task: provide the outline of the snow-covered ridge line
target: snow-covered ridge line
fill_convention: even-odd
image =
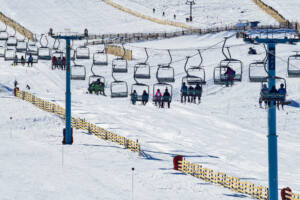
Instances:
[[[183,161],[178,161],[178,170],[186,174],[188,174],[205,181],[219,185],[229,189],[238,193],[249,195],[254,198],[259,199],[268,199],[268,188],[264,186],[255,186],[254,184],[247,181],[241,181],[238,177],[228,176],[224,173],[216,172],[208,168],[203,168],[202,165],[192,163],[186,160],[181,160]]]
[[[134,152],[138,152],[140,156],[141,150],[140,145],[138,142],[138,140],[134,141],[125,137],[115,134],[97,126],[96,125],[86,121],[87,120],[83,119],[71,117],[71,127],[82,130],[87,131],[91,134],[96,136],[96,137],[116,143],[122,146],[124,146],[124,148]],[[29,102],[41,109],[48,112],[53,113],[59,116],[64,119],[65,117],[65,110],[61,107],[55,104],[41,99],[29,93],[30,92],[21,91],[15,87],[14,92],[15,96],[21,99]]]
[[[192,30],[196,29],[195,27],[189,26],[185,24],[178,22],[171,21],[167,20],[163,20],[156,18],[152,17],[142,14],[130,9],[124,7],[116,3],[111,1],[112,0],[103,0],[103,2],[107,3],[107,4],[112,6],[120,10],[129,14],[131,14],[137,17],[139,17],[143,19],[147,20],[160,24],[164,25],[168,25],[184,29]]]
[[[3,14],[4,13],[0,12],[0,21],[1,21],[5,24],[9,26],[30,40],[34,41],[34,34],[29,30],[17,22]]]

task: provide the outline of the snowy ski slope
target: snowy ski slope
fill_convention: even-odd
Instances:
[[[202,164],[207,167],[247,180],[256,184],[267,185],[267,111],[258,107],[259,83],[249,83],[248,78],[248,63],[264,58],[264,49],[260,46],[255,46],[259,54],[255,56],[246,55],[250,45],[244,45],[243,40],[230,39],[227,44],[235,46],[231,48],[233,57],[244,61],[243,81],[229,88],[213,85],[212,75],[213,69],[223,58],[220,43],[215,49],[203,50],[204,64],[208,82],[204,89],[201,105],[179,103],[181,79],[185,74],[183,68],[185,56],[195,54],[198,48],[204,49],[223,40],[224,36],[231,36],[234,32],[199,36],[189,36],[157,41],[126,44],[126,48],[132,48],[135,60],[130,62],[128,75],[120,75],[119,79],[127,81],[129,88],[133,82],[133,65],[145,59],[143,47],[149,48],[152,80],[145,82],[152,86],[156,81],[155,76],[157,64],[167,63],[169,59],[166,49],[170,49],[174,60],[182,60],[171,65],[175,68],[174,99],[170,109],[157,109],[151,102],[145,106],[131,105],[129,99],[113,99],[106,97],[86,94],[88,81],[72,81],[72,114],[86,119],[118,134],[134,139],[138,139],[147,158],[137,158],[135,154],[128,152],[84,134],[79,131],[75,132],[75,145],[65,148],[65,167],[61,170],[61,130],[64,124],[61,120],[43,112],[26,103],[15,100],[1,87],[0,103],[7,106],[0,108],[4,117],[0,125],[2,155],[0,159],[7,163],[3,168],[7,175],[0,174],[5,179],[0,188],[5,192],[5,199],[19,199],[29,192],[28,199],[65,199],[64,190],[73,191],[68,198],[77,199],[87,198],[130,199],[130,168],[135,165],[137,169],[136,199],[195,199],[200,196],[206,199],[229,199],[246,198],[214,185],[206,184],[200,180],[180,174],[172,170],[172,156],[182,154],[189,160]],[[158,30],[162,26],[140,20],[98,2],[103,8],[104,21],[97,21],[95,16],[99,14],[94,1],[87,1],[85,8],[89,9],[89,15],[82,21],[81,13],[72,17],[70,13],[84,5],[78,1],[66,14],[61,9],[55,10],[57,2],[35,0],[28,4],[38,13],[21,14],[26,7],[24,2],[16,4],[17,10],[12,11],[13,3],[4,1],[3,12],[38,33],[46,32],[49,28],[49,24],[57,30],[62,30],[66,27],[79,31],[86,27],[81,25],[89,22],[90,32],[104,32],[151,31]],[[12,87],[15,79],[19,82],[21,89],[26,90],[26,84],[30,85],[33,94],[64,106],[65,82],[64,71],[50,70],[50,61],[41,61],[32,68],[18,66],[14,67],[0,59],[0,83]],[[286,106],[284,111],[278,111],[279,159],[279,187],[289,186],[296,192],[300,193],[300,185],[298,181],[300,177],[299,160],[300,150],[298,129],[300,108]],[[286,78],[286,60],[293,50],[299,50],[300,45],[279,45],[277,51],[277,74]],[[300,102],[300,79],[287,78],[288,99]],[[105,76],[107,84],[111,83],[111,60],[115,57],[109,56],[110,66],[95,69],[96,73]],[[91,75],[91,61],[77,61],[87,67],[87,76]],[[200,59],[196,56],[191,59],[190,64],[198,64]],[[26,184],[23,190],[15,193],[14,188]],[[234,16],[228,24],[238,21],[240,16]],[[51,25],[61,18],[65,18],[56,27]],[[96,46],[91,48],[92,52],[104,47]],[[244,5],[246,9],[253,9],[250,3]],[[13,137],[6,132],[13,127]],[[20,183],[11,177],[21,176]],[[119,177],[114,173],[118,170],[122,171]],[[104,29],[97,28],[100,24],[105,24]],[[67,1],[62,1],[66,5],[74,5]],[[8,120],[11,115],[17,121]],[[26,164],[21,168],[19,161]],[[170,31],[174,27],[165,27]],[[110,94],[108,87],[105,93]],[[217,4],[212,4],[211,10]],[[116,15],[111,17],[111,11]],[[43,14],[48,13],[48,18]],[[215,23],[220,23],[214,18]],[[122,26],[125,20],[126,26]],[[47,179],[46,184],[42,181]]]

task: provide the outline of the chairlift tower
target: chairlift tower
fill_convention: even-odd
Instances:
[[[64,144],[68,144],[71,145],[72,143],[71,123],[71,77],[70,58],[70,53],[71,49],[70,44],[71,44],[71,40],[81,40],[88,36],[87,33],[81,35],[77,33],[73,33],[69,31],[67,32],[55,34],[51,31],[51,35],[49,31],[49,35],[53,38],[57,40],[62,39],[66,41],[66,82],[65,111],[65,137]]]
[[[300,35],[293,30],[287,29],[278,29],[276,30],[256,30],[247,32],[242,34],[244,41],[248,43],[267,44],[267,50],[268,48],[267,57],[267,70],[270,78],[268,78],[268,87],[269,91],[274,85],[276,87],[275,79],[276,77],[276,44],[293,44],[300,41]],[[271,99],[270,104],[268,111],[268,161],[269,193],[269,200],[278,200],[278,154],[277,145],[276,122],[276,109],[275,102]]]
[[[192,9],[193,5],[195,5],[196,4],[194,0],[188,0],[185,2],[187,3],[185,4],[190,6],[190,15],[189,20],[191,23],[193,19],[192,16]]]

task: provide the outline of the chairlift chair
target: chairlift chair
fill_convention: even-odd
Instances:
[[[300,77],[300,53],[299,55],[297,50],[295,55],[293,55],[289,56],[288,59],[287,69],[288,77]],[[296,65],[298,66],[295,66]]]
[[[173,86],[171,84],[167,83],[163,82],[165,83],[160,82],[159,83],[155,83],[153,86],[153,99],[152,97],[153,102],[157,102],[158,100],[156,96],[155,95],[158,89],[159,89],[162,95],[164,94],[165,89],[169,89],[168,90],[170,94],[170,100],[169,98],[170,103],[172,101],[173,91]]]
[[[242,81],[243,64],[241,60],[236,59],[228,58],[230,59],[225,59],[220,62],[220,66],[224,66],[229,67],[234,70],[235,70],[236,74],[235,73],[234,81],[240,81],[238,82]]]
[[[175,72],[173,67],[172,67],[168,64],[166,65],[158,65],[156,76],[158,82],[161,83],[171,83],[175,82]]]
[[[33,59],[32,63],[33,62],[34,63],[38,63],[38,58],[37,54],[33,54],[28,51],[27,51],[25,55],[26,55],[25,58],[26,62],[28,62],[28,58],[30,57],[30,53]]]
[[[94,93],[98,95],[98,94],[102,94],[105,95],[105,91],[104,93],[105,87],[105,78],[103,76],[97,75],[91,75],[89,78],[88,91],[91,95],[94,91]],[[96,81],[100,80],[99,81],[99,82]]]
[[[0,31],[0,40],[2,40],[7,41],[9,36],[8,32],[6,31]]]
[[[262,101],[266,101],[268,102],[272,101],[279,102],[277,101],[281,102],[284,102],[286,98],[286,94],[287,92],[285,94],[273,93],[268,92],[266,93],[261,92],[260,94],[261,98]],[[271,79],[275,79],[275,83],[277,81],[279,81],[284,84],[284,88],[286,92],[287,91],[286,89],[286,81],[285,79],[280,77],[275,77],[270,76],[266,77],[267,80]],[[262,88],[264,83],[263,82],[262,83],[261,82]]]
[[[106,51],[98,51],[94,53],[93,56],[93,64],[96,65],[108,65],[108,57],[106,53],[104,52]]]
[[[222,85],[226,84],[227,80],[228,82],[228,78],[225,74],[226,70],[227,72],[228,67],[226,66],[218,66],[214,68],[214,72],[213,76],[214,84],[218,85]]]
[[[114,73],[112,70],[112,78],[114,79],[113,83],[112,81],[110,85],[111,93],[111,98],[124,98],[128,97],[128,87],[127,82],[118,80],[114,77]]]
[[[90,51],[88,47],[84,46],[79,46],[81,47],[77,47],[76,52],[76,59],[90,59]]]
[[[52,57],[61,58],[62,58],[66,55],[65,54],[63,51],[56,50],[52,53]]]
[[[4,46],[0,46],[0,57],[4,57],[3,58],[5,57],[5,52],[6,48]]]
[[[126,60],[122,58],[118,57],[118,58],[112,60],[112,72],[115,73],[127,73],[128,71],[128,64],[127,60]]]
[[[26,52],[27,50],[27,43],[24,39],[24,41],[18,41],[16,48],[16,51],[19,52]]]
[[[198,50],[201,60],[200,64],[197,66],[190,66],[188,69],[187,66],[188,62],[190,57],[187,57],[186,60],[184,67],[184,69],[187,75],[182,78],[182,83],[184,82],[188,85],[195,85],[199,84],[201,85],[206,84],[205,77],[205,71],[203,67],[201,66],[203,61],[200,50]]]
[[[149,64],[145,63],[137,63],[134,67],[134,78],[137,79],[150,79],[151,77],[150,67]]]
[[[4,60],[6,61],[10,61],[14,60],[16,53],[15,49],[6,49],[5,51]]]
[[[42,60],[51,60],[51,49],[47,47],[41,47],[39,48],[38,49],[38,58]]]
[[[17,44],[18,42],[16,37],[14,36],[9,36],[7,40],[7,41],[6,45],[9,46],[17,46]]]
[[[136,101],[143,101],[143,92],[146,91],[148,95],[149,98],[149,91],[150,93],[149,85],[141,83],[134,83],[133,85],[132,83],[131,90],[131,94],[133,94],[134,90],[137,92],[137,97]]]
[[[72,66],[71,64],[71,80],[85,80],[86,78],[86,69],[84,65],[75,64],[75,62]]]
[[[37,55],[38,55],[38,48],[34,42],[30,42],[28,43],[27,52],[28,54]]]
[[[249,69],[249,78],[250,82],[266,82],[267,80],[267,78],[266,78],[268,75],[265,69],[265,64],[267,64],[263,61],[259,61],[251,63],[250,62]]]

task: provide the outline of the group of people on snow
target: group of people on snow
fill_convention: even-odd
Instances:
[[[197,98],[198,100],[198,104],[200,103],[202,94],[202,87],[199,83],[197,84],[196,84],[195,88],[192,86],[191,85],[188,87],[185,82],[183,82],[181,88],[181,103],[186,103],[187,100],[190,103],[196,103]]]
[[[58,69],[65,70],[66,62],[66,58],[64,57],[58,57],[58,58],[55,56],[53,56],[52,59],[52,70],[56,69],[56,68]]]
[[[272,100],[276,100],[277,101],[274,101],[275,106],[277,103],[277,106],[278,110],[280,105],[281,105],[283,110],[285,101],[286,91],[286,90],[283,83],[281,85],[280,83],[280,88],[277,90],[275,86],[272,86],[272,88],[270,90],[268,89],[266,84],[263,84],[260,94],[259,103],[259,104],[262,109],[262,102],[266,103],[265,104],[265,108],[268,106],[266,105],[270,106],[270,101]]]

